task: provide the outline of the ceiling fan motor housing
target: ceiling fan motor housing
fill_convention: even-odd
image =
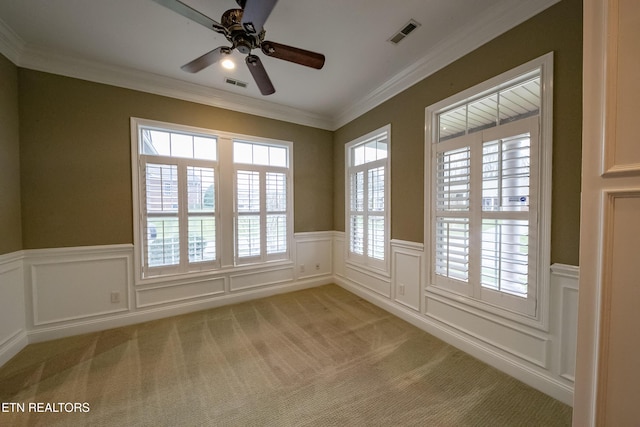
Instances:
[[[247,32],[241,22],[242,22],[243,10],[241,9],[229,9],[221,16],[221,23],[227,30],[226,38],[233,44],[233,47],[243,54],[249,54],[251,50],[259,47],[264,39],[265,33],[264,29],[258,34]]]

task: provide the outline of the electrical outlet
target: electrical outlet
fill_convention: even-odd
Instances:
[[[320,265],[318,262],[315,266],[315,268],[317,271],[320,270]]]
[[[110,296],[111,302],[112,303],[119,303],[120,301],[120,292],[116,291],[112,291]]]
[[[405,285],[401,283],[399,285],[399,294],[402,296],[406,295],[405,294]]]
[[[304,273],[305,271],[305,265],[303,264],[302,263],[299,267],[299,271],[300,273]]]

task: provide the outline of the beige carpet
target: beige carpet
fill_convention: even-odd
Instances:
[[[0,369],[0,403],[24,404],[24,412],[0,412],[0,426],[40,425],[45,426],[381,426],[566,426],[571,424],[571,408],[511,378],[334,285],[317,288],[107,331],[31,345]],[[78,403],[77,407],[61,405],[46,408],[45,403]],[[43,404],[30,410],[29,402]]]

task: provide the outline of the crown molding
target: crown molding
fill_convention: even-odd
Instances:
[[[193,102],[273,119],[324,129],[330,129],[333,123],[326,117],[284,105],[232,93],[217,89],[151,73],[128,68],[110,65],[26,46],[22,51],[17,65],[21,67],[120,87]]]
[[[333,125],[334,131],[350,122],[441,69],[493,39],[553,5],[561,0],[532,0],[519,2],[516,7],[511,4],[503,3],[499,6],[488,9],[474,20],[474,23],[456,36],[442,41],[433,48],[430,54],[420,59],[369,93],[364,97],[350,104],[333,117]]]

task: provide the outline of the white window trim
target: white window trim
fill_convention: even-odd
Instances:
[[[381,275],[386,277],[390,277],[391,253],[390,249],[391,209],[391,183],[390,179],[391,175],[391,125],[389,124],[349,142],[345,146],[345,245],[346,263]],[[361,255],[350,252],[350,233],[351,195],[350,172],[355,169],[368,169],[372,166],[378,167],[384,164],[385,168],[385,178],[384,182],[385,188],[385,206],[384,215],[385,229],[384,238],[385,258],[383,261],[372,259],[365,254]],[[356,166],[351,167],[351,148],[373,138],[383,133],[386,133],[388,147],[386,159],[382,159]]]
[[[218,275],[236,271],[241,271],[259,266],[291,265],[293,261],[294,217],[293,142],[214,130],[146,119],[131,117],[130,122],[133,222],[134,260],[134,281],[135,285],[169,282],[179,279],[207,277],[213,274]],[[152,128],[217,137],[218,155],[217,165],[219,172],[217,179],[216,210],[217,226],[219,230],[216,241],[217,249],[217,261],[209,265],[211,269],[143,277],[143,267],[145,238],[142,231],[141,186],[139,141],[141,128]],[[278,259],[236,263],[235,250],[234,212],[235,208],[235,191],[233,185],[220,185],[224,182],[234,183],[233,140],[248,141],[267,145],[286,146],[288,150],[288,185],[287,204],[288,208],[287,223],[287,250],[286,257],[278,257]],[[223,164],[222,158],[231,160]],[[222,224],[219,219],[226,222]]]
[[[424,218],[425,264],[426,278],[425,291],[463,303],[471,307],[546,331],[549,331],[551,223],[553,100],[553,51],[441,101],[425,108],[425,131]],[[438,134],[437,119],[438,113],[466,103],[508,86],[511,81],[538,68],[540,69],[541,92],[541,110],[539,119],[539,135],[540,139],[538,189],[539,193],[538,206],[538,237],[537,264],[536,309],[535,314],[530,316],[512,311],[477,299],[449,291],[432,283],[432,245],[425,243],[433,240],[432,222],[433,218],[431,163],[432,150]]]

